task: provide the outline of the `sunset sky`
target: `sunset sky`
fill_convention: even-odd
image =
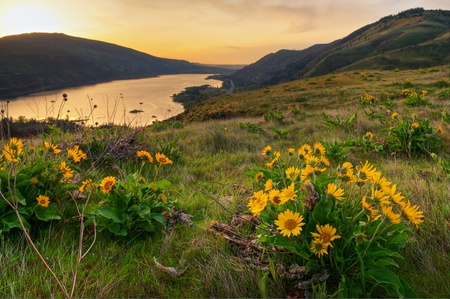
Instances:
[[[450,0],[404,0],[400,1],[384,0],[235,0],[0,0],[0,36],[31,32],[61,32],[69,35],[108,42],[135,49],[158,57],[182,59],[192,62],[215,64],[248,64],[254,62],[267,54],[282,49],[303,49],[318,43],[328,43],[343,37],[365,25],[378,21],[382,17],[417,7],[428,9],[450,9]]]

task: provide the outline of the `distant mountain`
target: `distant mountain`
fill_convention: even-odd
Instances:
[[[328,74],[333,72],[351,70],[378,69],[388,70],[397,68],[402,69],[409,69],[431,67],[450,63],[450,10],[425,10],[420,7],[402,12],[394,16],[387,16],[372,24],[364,26],[342,39],[326,44],[315,45],[311,47],[300,51],[290,50],[282,50],[267,55],[256,62],[237,71],[229,76],[235,83],[237,87],[252,88],[257,88],[302,78]]]
[[[57,89],[65,87],[82,85],[121,79],[128,79],[148,77],[169,74],[196,73],[222,73],[231,71],[221,68],[191,63],[187,61],[161,58],[150,55],[128,48],[109,43],[69,36],[58,33],[31,33],[0,38],[0,98],[7,98],[39,91]]]

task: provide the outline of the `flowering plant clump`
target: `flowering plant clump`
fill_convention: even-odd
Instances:
[[[247,173],[256,179],[254,186],[256,190],[248,200],[248,208],[253,215],[261,218],[262,222],[258,229],[258,241],[262,244],[284,247],[298,256],[297,263],[302,263],[316,273],[329,273],[327,287],[335,287],[340,296],[348,297],[377,296],[381,287],[391,296],[415,296],[414,292],[407,283],[397,276],[390,267],[398,267],[397,259],[402,259],[402,251],[411,240],[412,229],[422,224],[424,220],[423,212],[397,190],[397,185],[386,179],[376,167],[367,161],[356,166],[348,162],[332,167],[326,155],[326,148],[318,142],[312,145],[304,144],[298,149],[295,155],[284,154],[267,146],[262,152],[268,159],[265,167],[258,167]]]
[[[427,93],[427,91],[426,90],[422,90],[421,94],[416,93],[418,92],[412,91],[408,91],[408,94],[406,95],[406,99],[403,104],[414,107],[421,106],[426,106],[431,104],[430,100],[424,97]]]
[[[367,93],[366,92],[364,96],[361,96],[359,103],[362,107],[375,105],[378,101],[379,103],[379,99],[376,97]]]

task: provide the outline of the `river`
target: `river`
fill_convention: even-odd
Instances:
[[[220,87],[223,83],[218,80],[206,79],[207,74],[177,74],[149,78],[126,80],[120,80],[102,83],[33,94],[26,96],[1,102],[1,107],[3,111],[3,117],[11,117],[16,120],[20,117],[27,119],[33,118],[39,120],[45,119],[49,117],[62,119],[83,120],[88,124],[124,124],[134,126],[143,126],[151,124],[154,120],[163,120],[176,115],[184,111],[182,104],[173,102],[171,96],[182,91],[188,86],[198,86],[208,84],[214,87]],[[63,94],[67,95],[65,102]],[[130,113],[133,109],[136,113]]]

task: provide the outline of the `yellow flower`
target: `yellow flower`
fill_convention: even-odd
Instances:
[[[378,200],[381,206],[386,206],[391,204],[391,202],[389,200],[389,195],[384,192],[384,191],[377,189],[372,189],[372,198]]]
[[[412,129],[415,129],[419,127],[419,124],[416,122],[415,122],[411,124]]]
[[[31,183],[35,185],[36,184],[40,181],[35,177],[32,177],[31,179]]]
[[[167,157],[163,154],[159,153],[156,153],[156,160],[162,165],[173,164],[173,161],[172,161]]]
[[[305,162],[306,164],[311,166],[314,167],[318,165],[319,165],[320,159],[318,157],[311,155],[305,157]]]
[[[401,222],[401,218],[400,220],[401,215],[394,212],[392,206],[382,206],[382,211],[385,216],[390,220],[390,223],[395,224],[397,224]]]
[[[73,173],[74,171],[67,166],[65,161],[62,161],[60,164],[59,169],[60,169],[62,173],[65,178],[69,178],[73,177]]]
[[[277,189],[273,189],[269,191],[268,197],[271,202],[276,206],[284,204],[287,200],[281,196],[281,194],[280,190]]]
[[[357,171],[358,169],[358,174],[357,176],[360,181],[364,182],[372,178],[376,172],[376,168],[367,161],[366,161],[365,165],[361,167],[359,166],[356,167]]]
[[[274,157],[272,161],[267,163],[266,164],[267,167],[272,167],[278,160],[281,155],[282,154],[278,151],[275,151],[274,153]]]
[[[265,175],[261,172],[258,172],[255,177],[255,178],[256,181],[260,181],[264,176]]]
[[[297,212],[293,212],[288,209],[283,213],[278,214],[278,219],[274,221],[275,225],[277,226],[277,230],[280,230],[282,235],[285,236],[290,237],[291,235],[295,236],[299,235],[302,230],[302,226],[306,224],[303,222],[303,216],[302,216]]]
[[[321,255],[328,254],[327,250],[327,246],[323,243],[323,241],[319,239],[316,239],[311,242],[311,248],[312,252],[316,254],[320,259]]]
[[[420,211],[418,205],[416,205],[412,206],[409,202],[403,207],[403,211],[409,221],[417,227],[424,221],[423,218],[424,218],[423,211]]]
[[[301,180],[306,182],[313,178],[314,178],[315,173],[315,169],[311,166],[308,164],[302,169],[301,174]]]
[[[363,233],[359,233],[355,236],[355,240],[357,244],[363,244],[366,240],[367,242],[367,235]]]
[[[400,192],[396,192],[396,184],[395,184],[390,188],[389,195],[391,200],[400,206],[403,207],[407,204],[405,201],[402,201],[406,198],[400,194],[402,193]]]
[[[61,152],[62,150],[57,148],[57,145],[55,145],[49,142],[45,141],[44,142],[44,147],[49,150],[53,151],[54,154],[57,154]]]
[[[110,192],[114,186],[116,182],[116,181],[115,177],[111,176],[107,176],[109,177],[106,177],[101,181],[100,186],[102,189],[102,193],[106,194]]]
[[[10,139],[9,143],[4,146],[3,153],[5,159],[11,162],[17,162],[21,161],[19,156],[23,153],[22,152],[23,143],[21,139],[18,139],[14,137]]]
[[[344,194],[344,189],[340,188],[338,190],[338,186],[337,185],[333,183],[330,183],[327,185],[327,189],[325,193],[330,195],[336,199],[337,200],[341,201],[345,199],[343,196]]]
[[[287,169],[286,169],[285,173],[287,178],[288,179],[292,181],[296,180],[300,173],[300,170],[296,167],[292,166]]]
[[[282,201],[285,202],[289,200],[293,200],[296,196],[296,195],[294,187],[294,182],[292,182],[290,186],[286,188],[284,188],[281,192],[280,196],[282,197]]]
[[[269,191],[273,189],[274,188],[274,184],[272,179],[269,178],[266,182],[265,185],[265,189],[263,190],[268,191]]]
[[[39,205],[43,207],[48,207],[48,206],[50,202],[50,200],[48,196],[43,195],[39,195],[36,199],[37,200]]]
[[[338,176],[342,176],[348,174],[349,172],[353,174],[353,167],[352,163],[348,162],[346,162],[342,164],[343,165],[339,167],[337,174]]]
[[[269,155],[272,149],[270,145],[269,145],[265,147],[262,152],[262,155]]]
[[[371,177],[371,181],[375,190],[381,190],[385,193],[390,193],[390,188],[391,182],[390,182],[385,178],[382,176],[381,172],[377,172]]]
[[[267,206],[268,196],[264,191],[260,190],[262,191],[254,192],[253,196],[249,198],[249,201],[248,206],[250,210],[254,217],[255,216],[259,215],[265,208]]]
[[[161,201],[164,203],[167,203],[167,196],[165,194],[161,194],[160,199],[161,197]]]
[[[367,199],[365,195],[362,199],[362,205],[364,209],[368,212],[369,212],[368,219],[371,220],[375,221],[381,217],[381,215],[379,215],[377,210],[368,203],[366,199]]]
[[[322,166],[329,167],[331,164],[327,157],[323,155],[320,158],[319,165]]]
[[[298,155],[300,159],[304,159],[311,154],[312,154],[312,147],[308,144],[304,144],[299,148],[298,153]]]
[[[77,163],[84,159],[87,159],[87,156],[81,149],[80,150],[78,145],[75,145],[73,148],[69,149],[68,150],[68,154],[71,159],[76,163]]]
[[[443,135],[444,135],[444,131],[442,127],[442,126],[439,125],[438,128],[440,134]]]
[[[151,163],[155,162],[154,161],[154,160],[151,154],[148,152],[144,150],[140,150],[142,151],[137,151],[137,155],[139,158],[143,158],[143,157],[147,158],[147,160]]]
[[[317,155],[321,154],[319,155],[324,155],[326,154],[326,150],[324,146],[319,142],[315,142],[317,143],[314,143],[313,148],[313,154]]]
[[[288,148],[288,153],[291,157],[295,151],[295,149],[293,148]]]
[[[366,132],[365,136],[366,136],[370,139],[368,140],[372,140],[374,136],[374,134],[373,133],[368,131],[369,132]]]
[[[397,119],[399,115],[397,112],[393,112],[395,113],[392,113],[391,118],[393,120]]]
[[[311,234],[314,238],[319,239],[322,241],[324,246],[329,246],[334,247],[331,245],[331,241],[333,241],[336,239],[341,238],[341,236],[336,234],[337,230],[337,229],[333,227],[328,224],[324,225],[320,225],[316,224],[316,226],[318,233],[312,232],[311,233]]]
[[[92,179],[86,179],[86,180],[81,183],[83,184],[79,187],[79,191],[82,192],[86,191],[85,190],[89,192],[94,191],[98,188],[97,184],[92,181]]]

